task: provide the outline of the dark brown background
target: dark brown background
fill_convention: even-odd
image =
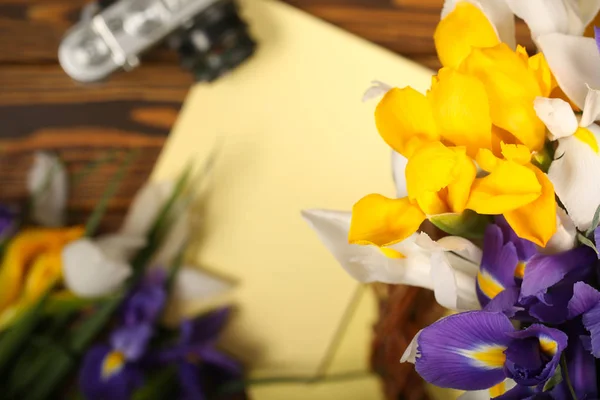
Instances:
[[[33,149],[57,150],[74,174],[90,160],[100,157],[110,149],[140,148],[141,153],[118,194],[111,203],[105,226],[115,224],[138,186],[145,180],[153,165],[192,82],[191,76],[180,70],[173,54],[161,49],[154,50],[146,57],[141,67],[129,73],[115,73],[107,82],[86,86],[75,83],[62,71],[57,62],[57,48],[63,34],[77,19],[85,0],[0,0],[0,171],[1,199],[13,200],[24,196],[24,179]],[[291,4],[332,23],[435,69],[438,65],[432,38],[443,0],[286,0]],[[115,162],[104,166],[83,183],[74,188],[70,208],[76,220],[82,220],[94,205],[107,181],[119,164]]]

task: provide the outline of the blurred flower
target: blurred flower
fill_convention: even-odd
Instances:
[[[181,334],[179,342],[171,348],[160,352],[157,359],[164,363],[175,363],[178,368],[178,374],[182,392],[182,399],[189,400],[205,399],[210,395],[214,395],[216,389],[222,385],[232,381],[241,380],[243,376],[242,368],[239,363],[232,358],[219,351],[215,347],[219,335],[228,319],[229,309],[223,309],[191,321],[183,321],[180,330]]]
[[[37,152],[34,156],[34,163],[28,174],[27,186],[30,194],[31,202],[31,216],[34,221],[44,226],[63,226],[65,222],[65,215],[68,192],[68,188],[67,173],[63,165],[56,156],[42,152]]]
[[[64,246],[82,236],[84,232],[83,227],[75,227],[71,228],[40,228],[23,230],[16,234],[9,242],[0,267],[0,285],[4,288],[0,292],[0,311],[4,311],[20,299],[29,302],[38,298],[44,291],[61,277],[61,261],[60,254]]]
[[[17,216],[16,212],[12,209],[8,207],[4,206],[0,204],[0,242],[7,240],[10,236],[14,234],[17,226]]]
[[[121,312],[122,319],[124,326],[134,326],[142,324],[154,324],[160,315],[165,305],[167,295],[165,286],[166,282],[166,272],[158,267],[149,271],[140,283],[129,295],[124,301]]]
[[[120,328],[111,334],[110,345],[97,345],[89,349],[82,362],[79,378],[79,386],[86,399],[91,400],[129,400],[133,392],[143,384],[143,373],[139,362],[145,351],[152,333],[151,329],[147,324]]]
[[[62,251],[63,274],[67,288],[76,294],[81,297],[100,297],[111,293],[118,289],[131,274],[131,267],[126,260],[117,258],[112,258],[97,244],[90,239],[84,238],[69,244]]]
[[[165,304],[166,296],[166,274],[161,269],[155,269],[146,274],[138,286],[133,289],[123,303],[119,314],[120,322],[119,327],[110,335],[110,345],[99,345],[91,348],[85,356],[80,374],[80,387],[87,399],[129,399],[132,392],[142,384],[143,373],[141,365],[142,357],[146,354],[148,345],[154,331],[154,325],[159,317]]]

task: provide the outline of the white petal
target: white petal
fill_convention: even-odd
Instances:
[[[447,258],[443,251],[439,251],[434,253],[431,258],[431,275],[434,288],[434,294],[437,302],[444,307],[452,310],[463,311],[467,310],[480,309],[476,294],[476,284],[474,276],[469,276],[461,272],[454,269]]]
[[[232,285],[228,282],[217,277],[202,271],[196,268],[184,266],[178,272],[175,279],[173,291],[173,295],[176,300],[186,302],[206,300],[212,297],[217,296],[231,289]]]
[[[534,101],[534,108],[538,117],[544,122],[549,131],[548,135],[551,141],[563,137],[571,136],[578,128],[578,121],[570,105],[564,100],[556,98],[537,97]]]
[[[413,338],[406,349],[402,356],[400,360],[401,363],[408,362],[414,364],[416,360],[416,356],[418,351],[418,345],[417,340],[422,330],[419,330]]]
[[[580,18],[581,18],[583,26],[586,27],[592,22],[600,10],[600,0],[578,0]]]
[[[392,168],[393,178],[395,183],[396,189],[396,193],[398,198],[407,197],[407,189],[405,173],[406,166],[408,162],[408,159],[402,155],[392,150]]]
[[[140,250],[146,245],[146,238],[142,237],[130,236],[117,233],[118,234],[110,234],[101,236],[96,238],[95,242],[105,256],[113,260],[118,261],[127,262]]]
[[[386,94],[390,89],[391,91],[392,86],[377,80],[371,81],[371,86],[367,89],[363,95],[362,100],[364,102],[377,98],[381,97]]]
[[[177,219],[173,222],[158,249],[151,263],[154,264],[170,267],[177,255],[181,252],[189,237],[190,231],[190,221],[191,215],[186,209],[173,214],[177,215]]]
[[[590,125],[600,118],[600,90],[589,88],[591,87],[587,86],[588,91],[584,102],[583,113],[580,122],[580,126],[585,127]]]
[[[600,202],[600,180],[598,176],[600,172],[600,156],[587,145],[573,136],[559,139],[559,145],[555,153],[555,158],[549,169],[548,176],[554,186],[555,191],[575,224],[581,230],[586,230],[590,228],[593,217]]]
[[[437,243],[445,249],[445,250],[454,252],[465,258],[472,263],[478,265],[481,263],[482,255],[482,250],[472,242],[470,240],[457,236],[447,236],[438,240]]]
[[[94,242],[86,238],[75,241],[65,246],[62,252],[63,274],[66,287],[80,297],[97,297],[107,295],[117,290],[131,273],[131,267],[126,263],[112,260],[107,257]]]
[[[554,254],[563,252],[571,249],[575,247],[577,243],[577,230],[575,225],[570,216],[561,208],[557,206],[557,231],[550,239],[545,248],[539,250],[546,254]]]
[[[576,35],[581,35],[586,27],[583,23],[579,14],[579,7],[570,0],[505,0],[508,6],[514,14],[525,21],[529,28],[534,39],[541,35],[552,33],[562,33]]]
[[[555,33],[540,36],[537,41],[540,48],[547,60],[550,68],[560,87],[565,93],[580,109],[584,108],[585,100],[587,93],[587,85],[596,88],[600,87],[600,75],[597,70],[600,65],[600,54],[593,38],[583,37]]]
[[[479,266],[481,262],[482,255],[482,251],[469,240],[455,236],[449,236],[434,242],[426,233],[419,233],[416,239],[416,243],[424,249],[428,250],[432,254],[441,251],[446,252],[446,257],[453,270],[459,271],[471,277],[475,277],[479,271]]]
[[[362,246],[348,243],[348,233],[350,225],[351,213],[345,212],[322,210],[304,210],[301,215],[315,231],[324,244],[342,266],[352,277],[361,282],[379,282],[395,284],[404,284],[432,289],[430,274],[430,252],[415,244],[416,234],[406,240],[391,247],[407,256],[402,259],[392,259],[383,255],[379,249],[373,246]]]
[[[33,165],[29,172],[27,182],[27,186],[32,202],[32,216],[33,220],[41,225],[48,226],[64,226],[65,212],[67,203],[68,189],[67,174],[63,165],[56,156],[42,152],[37,152],[34,156],[34,160]]]
[[[495,29],[500,40],[508,45],[512,49],[516,49],[515,26],[514,17],[513,13],[504,1],[492,0],[446,0],[444,3],[441,14],[442,19],[455,9],[456,4],[462,1],[467,2],[476,6],[481,9]]]
[[[171,180],[161,182],[149,182],[138,191],[131,204],[120,231],[123,234],[131,236],[146,237],[162,208],[171,195],[174,189],[174,184]]]

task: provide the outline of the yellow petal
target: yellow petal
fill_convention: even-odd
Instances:
[[[599,153],[599,148],[598,143],[594,134],[589,130],[585,128],[579,127],[574,134],[574,138],[575,137],[582,142],[588,145],[595,153]]]
[[[512,161],[501,161],[495,169],[487,176],[474,181],[467,208],[472,210],[480,214],[488,214],[492,215],[501,214],[518,208],[530,203],[538,198],[542,191],[542,187],[533,171],[526,166],[520,165]]]
[[[412,204],[407,198],[395,199],[390,199],[378,194],[370,194],[358,201],[353,207],[351,224],[349,234],[349,242],[353,244],[385,246],[402,241],[417,231],[420,225],[425,219],[425,215],[417,206]]]
[[[557,87],[557,83],[542,52],[536,54],[528,59],[528,65],[529,69],[533,72],[540,88],[542,97],[549,97],[553,90]]]
[[[61,248],[55,248],[38,256],[32,264],[26,278],[23,294],[22,295],[28,302],[37,300],[49,287],[61,277],[62,273]]]
[[[447,186],[455,179],[458,173],[457,164],[459,160],[459,154],[451,149],[438,142],[433,142],[424,145],[409,158],[405,171],[408,195],[413,200],[418,198],[423,194],[429,192],[437,192]]]
[[[460,172],[456,175],[456,179],[448,185],[448,195],[447,202],[450,207],[450,211],[456,213],[462,213],[465,209],[469,198],[472,185],[476,177],[477,171],[476,167],[471,159],[465,154],[459,155],[457,166]]]
[[[509,144],[501,143],[501,148],[502,154],[506,160],[513,161],[519,164],[523,165],[529,163],[531,159],[531,153],[529,149],[525,146],[521,145]]]
[[[437,123],[442,138],[456,146],[466,146],[468,154],[474,157],[479,148],[491,148],[491,130],[492,126],[488,98],[485,87],[477,78],[461,73],[454,69],[442,68],[438,74],[439,82],[426,94],[430,101],[434,117]]]
[[[547,176],[540,170],[532,165],[528,167],[534,172],[542,188],[541,195],[534,201],[530,203],[512,211],[505,212],[504,215],[507,221],[519,237],[533,242],[544,248],[550,239],[556,231],[556,205],[554,188]]]
[[[487,172],[491,172],[496,169],[500,161],[490,150],[486,149],[481,149],[476,156],[476,161],[480,168]]]
[[[439,140],[439,135],[434,120],[430,104],[424,95],[409,87],[401,89],[394,88],[387,92],[377,106],[375,113],[376,126],[381,136],[389,146],[406,157],[410,157],[415,149],[422,142],[427,142]]]
[[[452,11],[444,18],[440,22],[436,28],[434,35],[435,44],[439,59],[444,66],[454,67],[458,67],[464,58],[468,56],[472,48],[494,46],[500,42],[497,34],[493,26],[482,11],[477,7],[472,4],[465,2],[459,2]]]
[[[484,84],[488,96],[491,119],[493,124],[511,133],[522,143],[533,151],[541,150],[545,140],[545,127],[543,123],[537,116],[533,107],[534,98],[541,95],[541,91],[535,76],[523,62],[519,56],[504,44],[500,44],[494,47],[482,49],[474,49],[461,65],[460,70],[465,73],[475,76]]]
[[[417,203],[422,211],[428,216],[442,214],[450,212],[450,209],[444,197],[442,197],[440,192],[424,192],[416,199]]]
[[[0,311],[5,309],[9,305],[17,298],[21,290],[27,271],[38,256],[52,249],[60,249],[67,243],[84,235],[84,228],[80,227],[59,229],[45,228],[25,230],[16,235],[9,243],[0,268],[0,283],[3,289],[0,293]]]

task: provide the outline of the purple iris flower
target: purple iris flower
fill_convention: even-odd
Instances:
[[[152,334],[151,328],[147,325],[138,325],[140,326],[122,328],[112,333],[109,345],[96,345],[87,352],[83,360],[79,378],[79,384],[82,392],[87,400],[101,400],[105,399],[124,400],[129,399],[132,393],[143,384],[143,374],[139,362],[145,350],[147,344]]]
[[[143,373],[140,362],[145,355],[150,340],[154,331],[154,325],[166,301],[166,291],[165,287],[166,275],[163,270],[152,270],[124,302],[121,311],[122,325],[112,332],[109,345],[98,345],[91,348],[85,355],[80,373],[79,382],[83,394],[88,400],[113,399],[117,400],[130,398],[131,394],[143,384]]]
[[[437,386],[465,390],[481,390],[490,388],[508,378],[523,386],[536,386],[544,384],[554,373],[568,342],[567,335],[560,330],[537,324],[532,325],[524,330],[516,330],[506,315],[496,312],[473,311],[452,315],[442,319],[422,330],[417,339],[418,351],[415,364],[417,372],[427,381]]]
[[[16,212],[11,208],[0,204],[0,241],[4,240],[13,234],[16,226]]]
[[[153,324],[160,315],[163,308],[166,302],[167,294],[165,286],[167,277],[166,271],[160,268],[155,268],[149,271],[137,288],[133,290],[129,296],[124,302],[122,308],[122,314],[123,324],[127,326],[132,326],[142,324]]]
[[[477,291],[479,300],[483,308],[488,311],[498,311],[522,321],[560,324],[567,320],[567,305],[573,294],[573,285],[579,281],[584,281],[590,278],[597,259],[593,249],[583,246],[562,253],[551,255],[540,254],[533,243],[518,237],[502,217],[496,219],[496,224],[488,226],[484,237],[483,256],[477,279]]]
[[[520,291],[519,304],[526,307],[529,314],[538,321],[555,324],[560,324],[569,319],[568,304],[574,293],[574,286],[576,282],[588,280],[593,274],[597,259],[595,252],[587,246],[581,246],[556,255],[535,255],[528,264]]]
[[[224,309],[195,320],[182,322],[179,342],[171,348],[158,353],[158,359],[163,363],[175,363],[178,368],[178,374],[182,392],[182,399],[189,400],[202,400],[214,395],[216,390],[222,385],[232,381],[241,380],[243,376],[242,369],[239,363],[215,348],[218,337],[229,316],[229,309]]]
[[[488,225],[484,238],[483,255],[479,273],[477,277],[477,294],[482,307],[488,306],[491,301],[496,300],[489,306],[494,310],[508,311],[514,304],[518,297],[520,284],[526,267],[530,259],[538,253],[534,243],[518,237],[503,217],[498,217],[495,224]]]

